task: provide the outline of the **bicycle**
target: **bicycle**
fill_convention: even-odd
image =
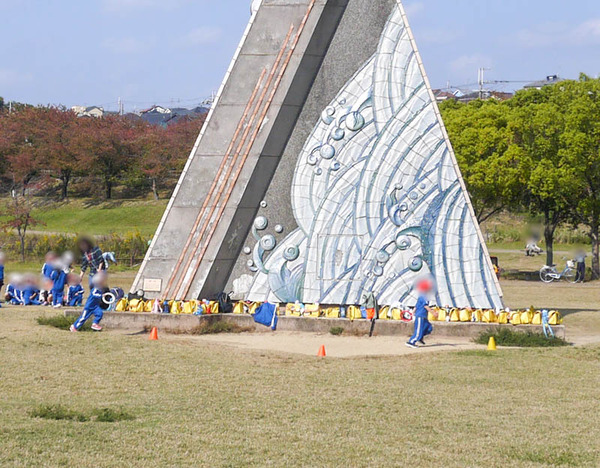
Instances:
[[[574,260],[567,260],[566,265],[562,272],[559,273],[556,268],[556,264],[548,266],[548,265],[543,266],[540,270],[540,278],[542,282],[547,283],[551,283],[555,281],[559,281],[564,278],[567,281],[571,283],[575,283],[577,278],[577,274],[576,267]]]

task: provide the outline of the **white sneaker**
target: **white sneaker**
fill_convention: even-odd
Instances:
[[[71,325],[69,330],[71,330],[69,331],[74,333],[79,331],[74,327],[76,326],[72,325]]]
[[[63,306],[60,304],[57,304],[53,305],[53,308],[60,308]]]
[[[100,331],[104,328],[98,324],[93,323],[91,326],[91,329],[95,331]]]

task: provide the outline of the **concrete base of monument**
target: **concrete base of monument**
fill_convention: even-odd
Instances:
[[[251,315],[223,314],[197,316],[193,315],[181,315],[119,312],[106,312],[102,324],[107,329],[140,330],[158,326],[158,330],[183,332],[193,329],[202,323],[211,323],[219,321],[226,321],[251,330],[264,333],[271,332],[270,328],[255,323]],[[369,334],[370,320],[355,320],[280,316],[277,330],[284,331],[315,333],[329,333],[332,327],[340,327],[344,329],[344,334],[357,335]],[[473,323],[434,322],[434,334],[438,336],[472,338],[477,337],[480,333],[489,329],[499,329],[504,327],[523,332],[531,331],[542,333],[542,326],[522,325],[517,326],[496,324]],[[399,321],[381,320],[376,322],[375,335],[382,336],[410,336],[413,331],[413,324]],[[552,327],[557,337],[565,337],[565,327],[561,325]],[[81,311],[73,310],[65,310],[65,316],[70,317],[78,316]]]

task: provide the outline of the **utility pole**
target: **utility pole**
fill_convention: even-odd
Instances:
[[[118,101],[118,111],[121,116],[124,114],[124,108],[123,103],[121,98],[119,96]]]
[[[491,70],[490,69],[482,67],[481,66],[478,70],[478,75],[479,95],[479,99],[482,100],[484,95],[485,75],[485,71]]]

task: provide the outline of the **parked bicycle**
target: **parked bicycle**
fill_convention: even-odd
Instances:
[[[548,266],[548,265],[543,266],[540,270],[540,279],[545,283],[551,283],[555,281],[560,281],[562,278],[571,283],[575,283],[577,277],[576,264],[574,260],[568,260],[565,258],[562,259],[566,260],[566,265],[562,272],[557,271],[556,264]]]

